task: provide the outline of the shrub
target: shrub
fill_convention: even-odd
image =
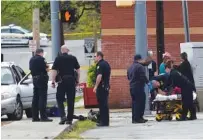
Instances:
[[[87,87],[94,87],[96,80],[96,64],[94,64],[90,66],[87,73]]]

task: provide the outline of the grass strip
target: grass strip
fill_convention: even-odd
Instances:
[[[96,123],[89,120],[84,120],[86,121],[77,121],[74,125],[74,126],[71,131],[65,131],[61,134],[54,139],[84,139],[79,135],[82,133],[90,129],[92,129],[96,127]]]

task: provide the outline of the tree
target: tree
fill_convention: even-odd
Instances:
[[[41,32],[50,33],[51,29],[51,21],[50,23],[51,17],[50,2],[48,1],[2,1],[1,4],[2,25],[16,24],[25,28],[32,30],[32,13],[33,9],[37,7],[40,8],[40,30]],[[92,26],[93,23],[89,23],[89,19],[90,17],[89,13],[93,13],[96,14],[96,22],[99,29],[100,27],[100,20],[100,1],[61,1],[62,5],[62,9],[72,8],[76,8],[76,21],[70,25],[64,25],[67,27],[68,31],[74,31],[72,30],[80,31],[89,30],[87,31],[92,31],[93,27]],[[91,19],[92,21],[92,16]]]
[[[36,8],[40,8],[40,14],[45,12],[47,10],[42,10],[45,9],[43,6],[48,5],[49,2],[45,1],[44,2],[38,1],[2,1],[1,3],[2,8],[1,9],[2,20],[2,25],[4,25],[15,24],[31,30],[32,30],[32,19],[33,9]],[[50,25],[50,23],[45,19],[41,19],[40,26],[40,30],[43,32],[48,32],[51,30]],[[40,17],[43,17],[43,15],[40,15]]]

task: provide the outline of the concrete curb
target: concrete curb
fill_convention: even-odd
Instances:
[[[55,137],[52,139],[55,139],[59,136],[65,132],[69,133],[70,132],[76,127],[76,123],[80,120],[77,120],[73,122],[73,124],[68,126],[61,132]]]

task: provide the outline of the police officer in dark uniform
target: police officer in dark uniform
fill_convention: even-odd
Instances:
[[[173,87],[177,87],[181,88],[182,102],[182,107],[183,109],[182,116],[181,120],[187,120],[187,115],[189,110],[191,114],[191,115],[189,119],[192,120],[198,119],[196,117],[196,112],[195,108],[193,104],[193,92],[195,89],[194,84],[189,81],[189,79],[173,68],[173,63],[172,61],[168,61],[165,66],[165,68],[166,72],[170,74],[169,79],[170,82]]]
[[[134,58],[134,62],[129,68],[127,72],[127,76],[129,81],[130,81],[130,90],[132,101],[132,123],[143,123],[147,122],[147,120],[143,118],[145,107],[146,94],[145,93],[145,84],[148,83],[148,79],[147,79],[145,71],[145,66],[144,68],[143,64],[139,63],[139,60],[141,60],[141,55],[137,54]]]
[[[34,94],[32,104],[32,120],[33,122],[40,121],[49,122],[54,120],[48,118],[46,114],[47,97],[48,83],[48,78],[47,71],[46,69],[48,68],[44,58],[43,56],[44,52],[43,49],[37,49],[36,51],[36,55],[31,58],[29,64],[29,68],[31,72],[32,78],[33,76]],[[39,109],[40,111],[40,116],[41,118],[39,120]]]
[[[108,102],[108,98],[110,86],[109,80],[110,81],[111,68],[108,62],[103,59],[103,53],[99,51],[95,55],[95,61],[97,62],[96,69],[96,82],[95,86],[93,90],[96,94],[99,106],[100,115],[100,119],[98,124],[96,125],[99,126],[109,126],[109,111]]]
[[[80,66],[78,62],[76,57],[68,54],[69,50],[67,46],[65,45],[64,44],[61,48],[61,51],[62,55],[58,56],[55,60],[52,68],[53,72],[52,82],[52,86],[55,87],[55,81],[57,73],[58,72],[60,79],[58,83],[57,92],[56,97],[60,114],[61,118],[61,122],[60,120],[59,124],[72,124],[74,110],[75,96],[76,88],[76,84],[78,84],[80,76]],[[65,94],[67,98],[68,111],[67,118],[64,109],[64,102]],[[77,72],[77,79],[75,79],[75,69]]]

